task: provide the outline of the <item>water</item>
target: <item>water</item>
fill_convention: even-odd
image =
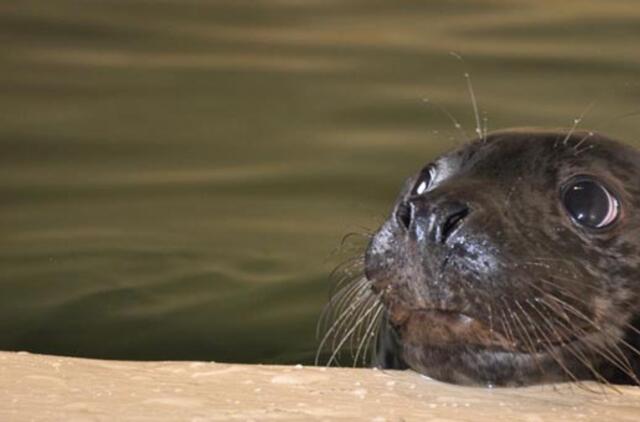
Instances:
[[[476,1],[429,2],[327,1],[50,1],[4,0],[0,5],[0,349],[107,358],[140,359],[201,359],[221,361],[311,363],[315,349],[314,324],[328,293],[327,274],[340,260],[330,255],[345,233],[375,227],[385,216],[403,180],[436,155],[458,144],[458,135],[447,117],[421,100],[426,97],[451,111],[471,134],[476,125],[463,74],[470,72],[481,109],[490,129],[511,126],[569,127],[591,102],[597,102],[580,124],[639,145],[640,118],[611,119],[640,109],[640,10],[634,2]],[[461,53],[465,64],[450,55],[450,51]]]

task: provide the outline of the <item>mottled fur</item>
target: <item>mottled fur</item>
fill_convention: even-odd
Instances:
[[[640,152],[595,133],[528,130],[512,130],[490,133],[430,163],[434,170],[433,184],[425,194],[408,198],[417,176],[409,178],[389,218],[372,237],[365,256],[366,284],[385,307],[378,328],[378,353],[375,363],[384,367],[408,367],[437,379],[462,384],[491,385],[521,385],[569,380],[593,379],[614,383],[638,383],[639,372],[640,272]],[[564,182],[576,175],[593,175],[618,196],[622,214],[611,227],[591,231],[572,222],[560,200]],[[445,238],[437,219],[461,202],[471,211]],[[410,229],[402,226],[397,217],[409,200],[413,209]]]

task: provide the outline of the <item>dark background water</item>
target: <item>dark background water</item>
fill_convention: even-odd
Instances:
[[[611,120],[640,108],[640,7],[636,1],[276,1],[142,1],[2,0],[0,12],[0,349],[95,357],[133,359],[197,359],[251,362],[311,362],[315,349],[314,326],[329,289],[327,274],[343,258],[331,256],[344,233],[372,229],[383,220],[403,179],[439,153],[456,145],[453,125],[439,112],[421,101],[424,96],[451,110],[472,133],[473,116],[463,74],[469,70],[490,129],[511,126],[567,127],[593,100],[596,104],[581,124],[638,145],[640,117]],[[463,54],[466,64],[450,56],[451,50]]]

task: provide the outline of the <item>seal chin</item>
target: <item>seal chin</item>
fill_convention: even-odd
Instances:
[[[489,386],[518,386],[566,381],[569,377],[565,374],[556,370],[556,366],[560,364],[576,379],[587,378],[591,370],[575,360],[576,350],[580,350],[580,341],[575,341],[549,348],[545,351],[520,351],[516,348],[506,348],[499,344],[466,342],[463,338],[457,338],[455,342],[420,344],[403,341],[403,358],[408,365],[418,372],[437,380],[464,385]]]

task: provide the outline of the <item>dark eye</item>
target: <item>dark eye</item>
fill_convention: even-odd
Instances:
[[[426,166],[421,172],[416,181],[412,190],[412,195],[421,195],[427,191],[431,185],[432,180],[434,171],[434,168],[431,166]]]
[[[567,184],[564,191],[562,200],[567,211],[576,223],[591,228],[602,228],[607,226],[614,222],[619,214],[619,203],[615,196],[597,181],[586,177],[577,177]]]

